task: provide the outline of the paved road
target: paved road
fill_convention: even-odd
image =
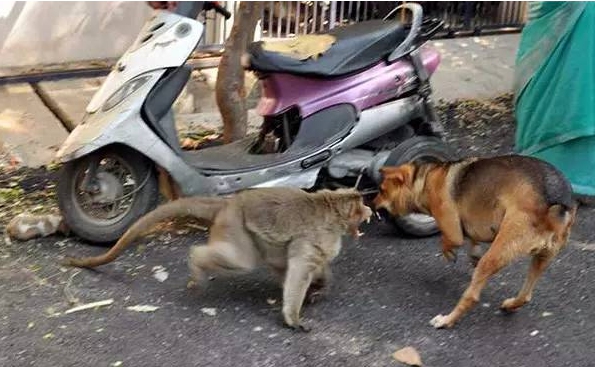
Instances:
[[[347,242],[334,266],[335,282],[329,297],[305,309],[305,318],[314,329],[308,334],[295,333],[281,327],[280,308],[280,290],[266,273],[260,272],[241,278],[219,278],[211,281],[202,293],[186,290],[187,274],[185,259],[189,244],[205,239],[199,234],[164,234],[126,252],[119,260],[96,271],[60,269],[57,260],[64,254],[89,254],[104,251],[70,239],[52,238],[0,246],[0,366],[109,366],[121,361],[123,366],[215,366],[219,367],[252,366],[398,366],[391,356],[395,350],[410,345],[419,350],[426,366],[486,367],[505,366],[525,367],[559,366],[585,367],[595,365],[595,234],[592,229],[595,209],[581,208],[569,245],[546,271],[535,292],[533,302],[514,315],[502,315],[497,309],[501,301],[517,293],[527,270],[527,259],[515,263],[492,279],[483,293],[480,304],[452,330],[435,330],[428,324],[432,316],[451,310],[470,280],[471,270],[463,252],[456,264],[446,263],[439,255],[438,238],[416,239],[399,238],[387,224],[375,223],[364,229],[367,234],[356,243]],[[508,112],[488,125],[451,124],[448,140],[463,154],[508,153],[512,148],[513,122]],[[103,308],[64,314],[73,296],[83,303],[111,299],[115,303]],[[160,306],[154,313],[139,313],[126,310],[127,306],[139,304]],[[169,272],[169,278],[162,283],[153,278],[152,268],[160,265]],[[495,113],[472,110],[462,121],[477,121],[476,117]],[[202,308],[215,308],[216,316],[203,313]]]
[[[82,271],[71,279],[72,269],[62,273],[54,261],[57,255],[66,253],[89,254],[102,249],[53,238],[14,245],[11,251],[4,247],[0,283],[0,366],[107,366],[120,360],[124,366],[382,366],[398,365],[390,357],[394,351],[408,344],[417,348],[427,366],[591,366],[595,358],[595,299],[592,292],[595,275],[595,247],[589,230],[593,211],[582,209],[572,243],[549,268],[537,289],[533,303],[515,315],[503,316],[496,306],[519,289],[528,262],[521,261],[508,268],[490,282],[479,305],[454,330],[434,330],[427,322],[436,314],[449,311],[470,279],[471,269],[462,253],[457,264],[448,264],[438,255],[437,239],[398,239],[387,224],[372,224],[358,243],[347,242],[334,268],[336,282],[328,298],[305,309],[305,318],[314,329],[308,334],[295,333],[280,327],[279,290],[267,273],[259,272],[244,278],[214,279],[202,294],[185,289],[187,274],[184,259],[189,244],[202,239],[201,235],[155,238],[140,250],[131,250],[118,261],[95,271]],[[65,287],[83,303],[114,298],[113,305],[95,310],[51,316],[68,308]],[[157,305],[161,308],[152,313],[135,313],[124,308],[137,304]],[[153,278],[151,268],[164,265],[170,277],[162,283]],[[204,308],[216,308],[217,315],[211,317],[200,310]],[[38,278],[52,277],[43,284],[34,281],[33,270]]]

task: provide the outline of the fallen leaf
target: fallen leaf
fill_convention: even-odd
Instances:
[[[110,366],[115,367],[119,367],[123,365],[123,362],[121,361],[115,361],[117,362],[113,362]]]
[[[217,312],[215,308],[201,308],[200,311],[205,314],[209,316],[216,316],[217,314]]]
[[[33,322],[29,322],[27,328],[30,329],[34,327],[35,323]]]
[[[134,306],[130,306],[126,308],[128,310],[138,312],[153,312],[160,308],[158,306],[144,305],[136,305]]]
[[[537,330],[535,330],[530,333],[531,336],[535,336],[539,334],[539,331]]]
[[[168,278],[169,274],[163,266],[159,265],[160,266],[154,266],[152,269],[153,273],[153,277],[160,282],[163,282]]]
[[[553,313],[545,311],[545,312],[542,313],[542,317],[548,317],[553,315]]]
[[[113,299],[109,299],[107,300],[99,301],[81,305],[71,308],[65,311],[64,310],[64,314],[67,314],[84,310],[96,308],[111,305],[114,301]]]
[[[44,340],[48,340],[54,338],[54,334],[50,332],[50,333],[45,334],[43,337]]]
[[[256,327],[255,328],[254,326],[253,331],[258,332],[262,331],[263,329],[262,327],[258,326]]]
[[[393,358],[398,361],[407,365],[414,366],[422,366],[421,358],[419,354],[415,348],[408,346],[397,351],[393,354]]]

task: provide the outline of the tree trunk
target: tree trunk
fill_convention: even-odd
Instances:
[[[252,40],[256,25],[261,15],[262,2],[253,2],[241,1],[234,17],[234,23],[229,36],[225,43],[225,48],[220,61],[216,83],[216,101],[222,117],[224,129],[224,142],[228,143],[243,138],[247,130],[247,117],[246,98],[244,86],[245,78],[244,71],[241,65],[241,57]]]

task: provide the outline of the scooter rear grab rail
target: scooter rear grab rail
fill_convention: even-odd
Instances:
[[[411,48],[415,43],[420,32],[423,16],[423,8],[419,4],[413,3],[406,3],[393,9],[384,19],[385,21],[391,16],[397,11],[401,9],[409,9],[412,13],[412,22],[410,30],[407,36],[403,42],[388,56],[388,61],[391,62],[401,57],[409,52]]]

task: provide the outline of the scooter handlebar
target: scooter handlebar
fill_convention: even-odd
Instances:
[[[213,9],[216,12],[225,17],[225,19],[229,19],[232,15],[231,13],[217,2],[215,1],[206,1],[204,7],[205,10],[209,10]]]
[[[386,19],[391,16],[395,12],[404,8],[410,10],[412,13],[412,22],[410,30],[407,36],[403,42],[388,56],[388,61],[391,62],[399,58],[408,52],[413,44],[414,44],[420,32],[423,16],[423,8],[419,4],[413,3],[406,3],[399,6],[389,13],[384,19]]]

